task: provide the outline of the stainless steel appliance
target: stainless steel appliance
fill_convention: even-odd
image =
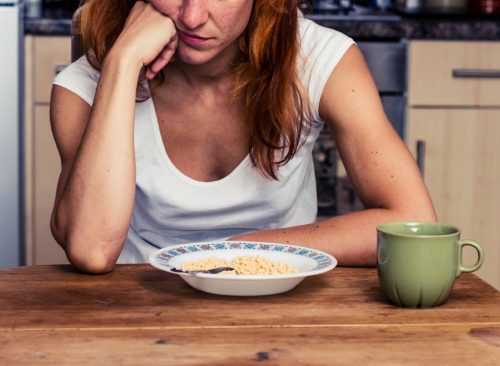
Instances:
[[[23,7],[22,0],[0,0],[0,136],[0,268],[19,266],[23,262],[22,217],[23,213],[22,206],[22,121],[21,94],[22,90],[23,50],[22,44],[23,24]]]
[[[361,41],[357,43],[364,56],[377,85],[385,111],[398,134],[404,139],[406,94],[406,42],[397,40],[395,41]],[[339,172],[339,163],[335,144],[329,133],[328,129],[324,129],[318,139],[313,152],[316,173],[318,200],[318,217],[328,217],[361,209],[362,205],[357,198],[348,178]]]

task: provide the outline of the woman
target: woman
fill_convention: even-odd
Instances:
[[[153,0],[149,2],[120,0],[107,1],[89,0],[82,16],[82,31],[87,54],[63,71],[54,82],[51,106],[52,129],[63,162],[51,224],[53,233],[75,267],[90,273],[110,272],[116,262],[144,262],[152,251],[171,244],[224,239],[281,242],[309,246],[332,253],[342,265],[374,265],[377,223],[398,220],[434,221],[435,216],[432,205],[413,159],[385,116],[376,88],[359,51],[352,40],[339,32],[323,28],[298,16],[296,0]],[[329,126],[349,176],[366,210],[316,222],[316,197],[311,149],[325,122]]]

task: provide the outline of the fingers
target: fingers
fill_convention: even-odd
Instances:
[[[169,62],[173,61],[173,57],[176,51],[178,39],[176,35],[174,38],[162,51],[151,64],[147,67],[145,75],[148,80],[150,80],[154,78]]]
[[[145,67],[145,75],[147,79],[152,79],[171,61],[177,46],[177,37],[175,24],[168,15],[159,11],[148,2],[141,0],[135,2],[123,29],[114,45],[116,49],[128,53],[128,57],[137,58]],[[131,49],[136,50],[131,52]]]

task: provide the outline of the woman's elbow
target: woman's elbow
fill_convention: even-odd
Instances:
[[[51,222],[51,227],[53,235],[56,240],[63,249],[70,263],[77,269],[83,272],[91,274],[104,274],[113,271],[117,257],[106,253],[103,249],[104,244],[92,245],[88,245],[94,240],[90,239],[84,239],[83,236],[76,233],[67,232],[63,235],[61,228],[56,225],[55,223]]]
[[[431,199],[428,195],[426,200],[422,199],[418,204],[417,202],[417,207],[415,210],[418,221],[429,222],[436,222],[437,220],[437,216]]]
[[[66,255],[69,261],[74,267],[83,272],[91,274],[103,274],[111,272],[114,268],[118,256],[109,251],[110,246],[114,245],[111,243],[97,243],[92,239],[73,233],[67,236],[67,240],[64,247]],[[94,245],[90,244],[94,241]]]
[[[400,212],[401,220],[398,221],[407,221],[430,222],[437,222],[437,217],[432,203],[430,200],[427,202],[416,202],[414,205],[397,210]]]
[[[87,235],[86,229],[69,223],[60,212],[54,210],[51,219],[50,225],[52,233],[55,239],[65,252],[66,256],[71,264],[80,271],[91,274],[103,274],[111,272],[114,268],[115,264],[124,242],[125,238],[121,238],[118,240],[103,242],[96,238],[92,238]]]
[[[421,216],[423,217],[418,221],[429,222],[437,222],[437,218],[436,214],[434,210],[433,210]]]
[[[116,263],[116,259],[105,255],[97,250],[92,250],[72,249],[73,245],[70,243],[68,243],[66,251],[66,255],[71,264],[76,268],[81,271],[90,274],[105,274],[110,272],[113,270]]]

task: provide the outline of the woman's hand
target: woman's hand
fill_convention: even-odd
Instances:
[[[118,53],[122,57],[130,57],[132,61],[140,63],[141,67],[146,67],[145,77],[150,80],[154,78],[172,59],[177,46],[177,33],[174,22],[167,15],[160,12],[150,4],[143,1],[137,1],[133,7],[122,31],[114,45],[110,53]]]

